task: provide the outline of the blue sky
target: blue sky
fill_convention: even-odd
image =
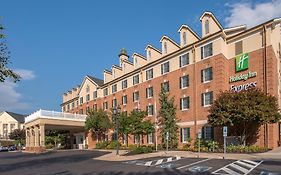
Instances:
[[[12,62],[9,66],[21,74],[23,78],[19,83],[15,84],[8,82],[0,84],[0,109],[29,114],[39,109],[55,110],[59,111],[63,93],[80,83],[87,74],[101,78],[104,69],[110,69],[111,65],[118,62],[118,54],[124,46],[130,55],[135,52],[145,55],[144,49],[148,43],[160,48],[159,40],[164,34],[179,42],[179,36],[177,31],[182,24],[187,24],[201,36],[201,25],[199,19],[204,11],[212,11],[224,27],[245,23],[251,26],[272,18],[281,16],[281,0],[268,1],[234,0],[227,1],[219,0],[198,1],[176,0],[171,1],[155,0],[142,0],[136,1],[128,0],[113,1],[106,0],[102,1],[82,0],[50,0],[46,1],[30,0],[0,0],[1,5],[0,16],[0,21],[5,27],[6,38],[11,55]]]

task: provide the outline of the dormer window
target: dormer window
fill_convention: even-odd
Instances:
[[[208,34],[209,32],[209,20],[206,20],[205,23],[205,34]]]
[[[90,89],[89,85],[87,85],[86,88],[86,93],[89,93]]]
[[[104,73],[104,82],[106,82],[106,75]]]
[[[167,53],[167,43],[165,41],[163,44],[163,52],[166,53]]]
[[[183,45],[186,45],[186,32],[183,32],[182,37],[183,41]]]
[[[112,75],[113,73],[113,78],[115,78],[115,70],[113,70]]]
[[[151,51],[149,49],[147,53],[148,61],[151,61]]]
[[[126,72],[126,66],[127,65],[123,64],[123,70],[125,74]]]
[[[134,60],[135,69],[136,68],[138,67],[138,61],[136,57]]]

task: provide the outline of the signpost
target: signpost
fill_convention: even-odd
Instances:
[[[166,149],[168,152],[168,146],[169,136],[169,132],[167,132],[166,135]]]
[[[198,129],[198,157],[199,159],[200,151],[200,139],[202,138],[201,129]]]
[[[224,125],[223,130],[224,144],[224,152],[223,159],[225,159],[226,151],[226,141],[227,133],[228,129],[226,125],[225,127]]]

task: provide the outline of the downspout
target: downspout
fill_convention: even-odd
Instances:
[[[194,95],[193,99],[194,103],[193,102],[194,106],[194,125],[195,127],[194,138],[196,138],[197,128],[197,87],[196,89],[197,85],[197,83],[196,79],[197,81],[196,74],[197,76],[196,71],[196,59],[195,46],[194,44],[192,48],[193,56],[193,63],[194,61],[193,65],[194,63],[193,69],[194,73],[193,71],[194,75],[193,78],[194,82],[193,80],[194,94],[192,95]]]
[[[263,25],[263,44],[264,48],[263,55],[263,69],[264,73],[263,71],[264,77],[263,76],[264,84],[264,91],[266,95],[268,93],[267,86],[267,62],[266,57],[267,53],[266,46],[267,48],[266,37],[266,27],[267,26]],[[268,125],[267,122],[264,126],[264,147],[268,148]]]

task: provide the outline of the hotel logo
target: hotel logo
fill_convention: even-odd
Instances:
[[[236,72],[237,72],[248,69],[249,63],[249,54],[247,53],[243,54],[241,54],[237,56],[236,57]]]

